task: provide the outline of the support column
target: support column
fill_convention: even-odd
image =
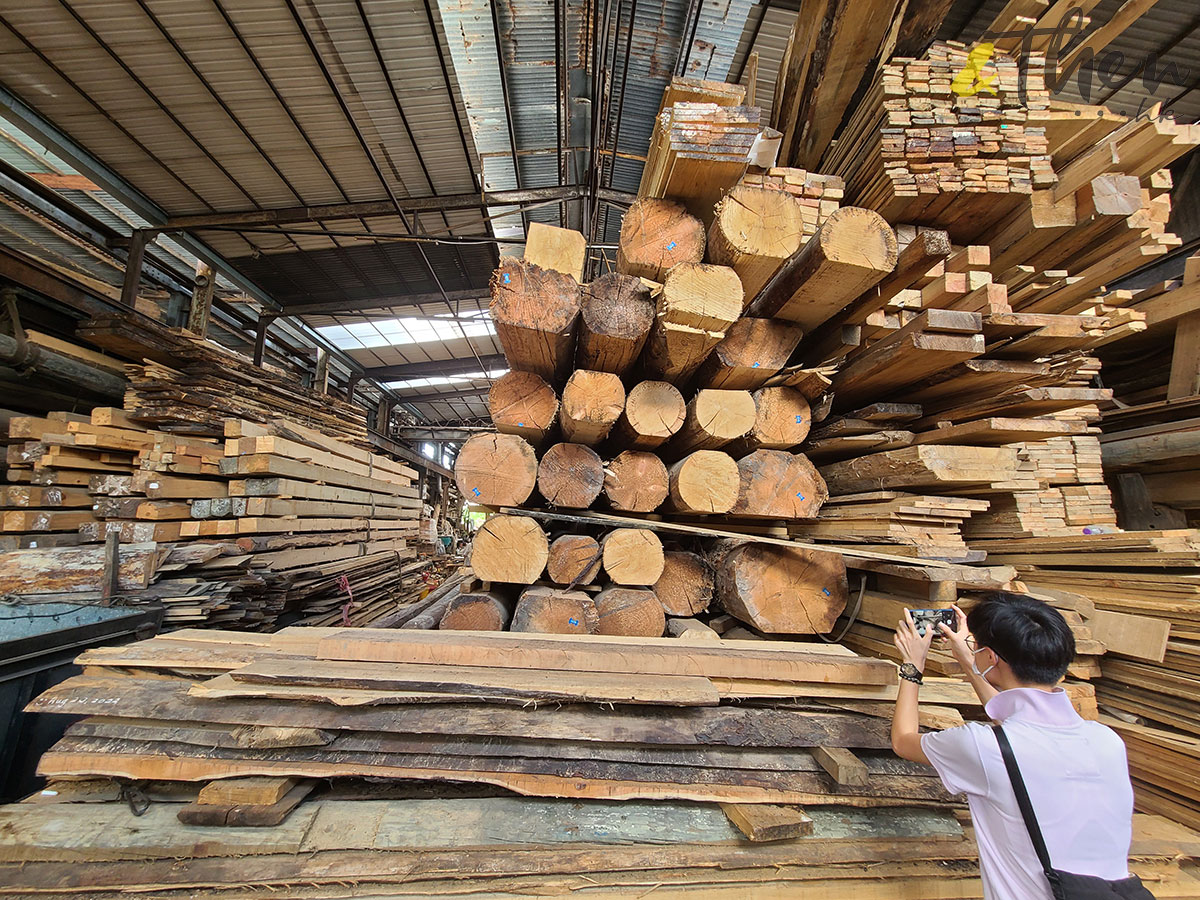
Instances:
[[[258,318],[256,325],[255,341],[253,357],[253,361],[254,365],[261,367],[263,362],[267,332],[270,326],[276,317],[274,314],[261,313]]]
[[[195,285],[189,310],[186,329],[202,337],[207,335],[216,280],[216,274],[206,263],[199,261],[196,268]]]
[[[121,294],[121,303],[131,308],[135,307],[142,271],[146,245],[157,235],[157,231],[150,229],[138,229],[133,231],[130,240]]]
[[[329,367],[330,359],[328,351],[323,348],[317,348],[317,354],[316,365],[313,388],[320,393],[324,394],[328,393],[329,379]]]

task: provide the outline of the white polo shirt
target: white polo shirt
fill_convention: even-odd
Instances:
[[[987,716],[1005,726],[1055,869],[1113,880],[1128,878],[1128,854],[1131,842],[1133,798],[1124,743],[1111,728],[1080,717],[1061,687],[1052,693],[1031,688],[1018,688],[999,693],[985,705]],[[949,792],[966,794],[975,829],[986,900],[1052,900],[1052,894],[1025,827],[995,736],[988,724],[973,722],[960,727],[922,735],[921,746]]]

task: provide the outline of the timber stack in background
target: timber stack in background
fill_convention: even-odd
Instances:
[[[341,399],[315,392],[186,332],[113,316],[88,322],[79,332],[94,343],[145,362],[125,367],[130,381],[123,408],[97,407],[89,414],[51,412],[45,417],[13,417],[8,424],[6,485],[0,487],[0,591],[31,602],[155,604],[164,607],[164,627],[207,626],[267,631],[286,623],[383,625],[426,591],[437,560],[416,550],[421,507],[412,467],[374,452],[358,410]]]

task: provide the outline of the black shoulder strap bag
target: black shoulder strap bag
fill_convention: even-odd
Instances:
[[[1154,900],[1153,896],[1136,875],[1117,881],[1109,881],[1095,876],[1081,875],[1054,869],[1011,745],[1002,727],[995,723],[993,727],[1016,798],[1033,845],[1056,900]]]

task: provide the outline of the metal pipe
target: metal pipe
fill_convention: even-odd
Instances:
[[[63,382],[106,397],[123,397],[127,386],[126,379],[40,347],[21,342],[9,335],[0,333],[0,363],[24,371],[30,371],[51,379]]]

